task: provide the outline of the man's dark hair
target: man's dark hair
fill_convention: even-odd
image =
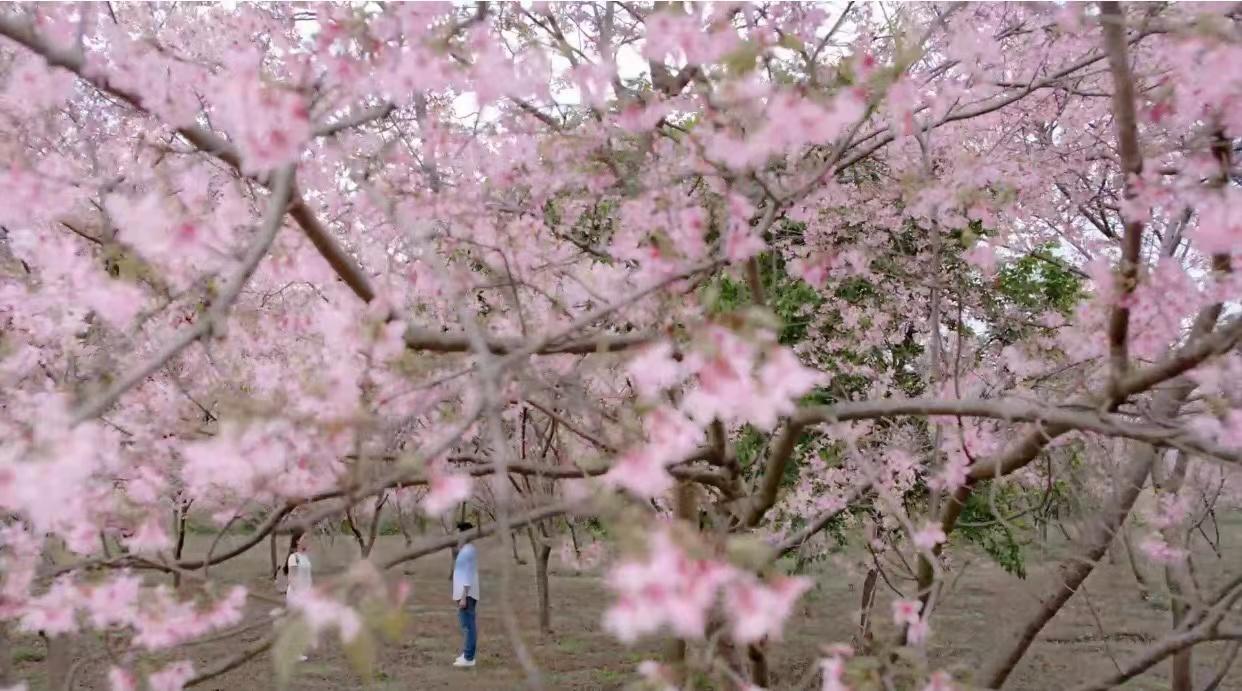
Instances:
[[[473,529],[474,525],[467,521],[463,521],[458,523],[456,527],[458,531],[462,531],[462,532]]]

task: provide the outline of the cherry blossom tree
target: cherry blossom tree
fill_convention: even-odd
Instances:
[[[60,645],[86,636],[107,639],[109,658],[63,667],[60,686],[94,673],[117,689],[195,687],[273,651],[283,679],[305,647],[333,635],[363,668],[378,637],[400,635],[396,616],[410,591],[394,567],[455,547],[462,535],[421,536],[390,557],[371,554],[383,510],[440,518],[466,501],[485,502],[495,517],[468,537],[532,535],[546,614],[547,562],[559,519],[590,518],[608,527],[605,626],[622,644],[658,635],[671,642],[668,660],[645,662],[634,674],[659,687],[680,687],[692,672],[745,690],[798,683],[768,660],[813,580],[786,571],[786,554],[822,560],[829,540],[855,541],[864,557],[839,571],[864,583],[861,620],[822,634],[826,652],[813,669],[823,689],[1001,687],[1128,524],[1138,531],[1133,556],[1173,605],[1168,634],[1083,689],[1109,688],[1166,663],[1177,691],[1195,690],[1195,648],[1240,639],[1241,578],[1194,556],[1203,520],[1238,503],[1242,432],[1239,294],[1242,19],[1236,4],[597,3],[200,6],[12,3],[0,11],[0,384],[0,620],[8,633],[37,633]],[[355,527],[362,558],[275,615],[273,633],[204,668],[185,659],[183,645],[240,631],[247,607],[269,597],[219,577],[216,567],[269,540],[343,520]],[[979,548],[1017,576],[1025,571],[1019,535],[1073,522],[1073,555],[996,629],[996,645],[940,670],[928,661],[963,550]],[[545,684],[514,615],[507,558],[497,593],[506,635],[531,687]],[[244,539],[198,553],[184,546],[184,515],[192,509],[225,533],[242,520],[256,526]]]

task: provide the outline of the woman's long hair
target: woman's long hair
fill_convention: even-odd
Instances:
[[[289,558],[296,550],[298,543],[305,533],[301,531],[291,533],[288,552],[286,555],[282,569],[286,577],[288,576],[289,566]]]

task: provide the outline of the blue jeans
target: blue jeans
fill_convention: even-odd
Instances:
[[[464,641],[463,657],[469,662],[475,659],[477,640],[477,600],[472,597],[467,597],[466,607],[458,609],[458,620],[463,633]]]

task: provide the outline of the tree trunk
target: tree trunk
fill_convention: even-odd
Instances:
[[[13,685],[12,645],[9,633],[9,626],[7,621],[0,621],[0,687],[5,686]]]
[[[551,547],[546,541],[537,541],[532,533],[532,545],[534,553],[535,567],[538,594],[539,614],[539,622],[541,633],[548,634],[552,632],[550,620],[550,601],[549,578],[548,570]]]
[[[698,504],[695,486],[692,482],[682,482],[677,485],[674,508],[676,515],[679,520],[690,522],[698,519]],[[687,650],[686,643],[683,639],[674,639],[669,643],[666,653],[666,660],[668,665],[672,670],[674,686],[680,687],[685,684],[686,673],[685,662]]]
[[[1090,573],[1116,535],[1116,530],[1123,525],[1161,451],[1157,447],[1138,443],[1131,445],[1135,453],[1121,480],[1123,485],[1115,489],[1113,501],[1099,520],[1086,526],[1084,532],[1087,547],[1084,557],[1062,564],[1059,582],[1053,584],[1053,591],[1040,599],[1041,607],[1035,615],[1013,633],[1011,642],[1000,646],[997,653],[981,670],[978,683],[986,688],[1000,688],[1043,627],[1068,600]],[[1152,419],[1172,419],[1195,388],[1194,382],[1180,377],[1170,381],[1153,396],[1151,407]],[[1207,336],[1215,327],[1221,311],[1221,303],[1215,303],[1200,310],[1190,331],[1190,341]]]
[[[1175,630],[1182,626],[1189,612],[1188,598],[1194,598],[1194,581],[1190,572],[1189,553],[1185,560],[1168,564],[1165,569],[1166,584],[1171,598],[1172,626]],[[1193,646],[1189,646],[1175,653],[1171,660],[1171,682],[1170,691],[1194,691],[1193,656]],[[1189,455],[1179,451],[1172,470],[1160,487],[1162,494],[1174,499],[1180,494],[1189,465]],[[1185,550],[1187,546],[1186,529],[1182,526],[1173,523],[1162,530],[1162,537],[1169,546],[1176,550]]]
[[[387,498],[385,494],[381,493],[375,500],[375,507],[372,519],[366,540],[362,547],[362,551],[361,555],[362,559],[368,559],[370,556],[378,537],[381,525],[382,513]]]
[[[408,550],[412,545],[414,541],[407,520],[407,516],[405,512],[402,508],[399,501],[393,503],[396,514],[398,527],[402,535],[404,545]],[[404,574],[409,575],[414,572],[413,562],[406,562],[401,569]],[[425,528],[424,517],[418,516],[418,523],[421,534],[425,533]]]
[[[1133,547],[1129,537],[1129,532],[1123,524],[1119,529],[1120,535],[1120,542],[1125,551],[1129,566],[1140,589],[1142,599],[1147,600],[1151,598],[1152,590],[1135,557]]]
[[[518,541],[515,538],[511,543],[513,558],[515,562],[518,566],[524,566],[526,563],[519,553],[517,546]],[[532,543],[532,547],[534,544],[534,536],[529,534],[529,528],[528,530],[528,536]],[[533,551],[537,556],[537,549]]]
[[[872,646],[873,636],[871,629],[872,616],[877,588],[879,571],[872,567],[866,574],[862,588],[860,625],[859,636],[855,646],[861,655],[869,655]]]
[[[358,529],[354,520],[352,510],[347,509],[345,512],[345,522],[348,529],[359,547],[361,553],[366,551],[366,544],[363,535]]]
[[[1083,536],[1085,544],[1082,554],[1063,562],[1058,568],[1059,572],[1049,591],[1039,598],[1040,608],[1007,636],[1008,640],[995,648],[996,652],[982,668],[976,683],[983,688],[1000,689],[1042,629],[1071,597],[1090,574],[1116,536],[1116,532],[1123,523],[1139,495],[1158,453],[1154,446],[1136,444],[1137,448],[1120,481],[1122,486],[1115,488],[1114,497],[1104,509],[1098,519],[1085,527]]]
[[[762,641],[748,646],[747,653],[750,662],[751,672],[751,679],[754,685],[760,688],[766,688],[768,685],[768,678],[769,676],[765,650],[765,642]]]
[[[185,543],[187,518],[186,514],[187,506],[179,502],[174,513],[174,522],[176,539],[173,556],[175,561],[180,561],[183,553]],[[179,588],[181,584],[181,575],[180,571],[174,571],[173,576],[173,584],[174,588]]]
[[[406,523],[405,513],[398,502],[395,506],[398,528],[402,535],[405,547],[408,548],[413,544],[413,538]]]
[[[72,640],[68,635],[51,637],[43,636],[47,646],[47,653],[45,662],[47,671],[48,690],[59,691],[65,688],[73,662]]]
[[[278,575],[280,567],[278,560],[278,554],[277,535],[274,530],[269,536],[269,557],[271,569],[271,578],[276,579]]]
[[[571,540],[575,555],[575,557],[580,557],[580,547],[576,532],[575,525],[572,520],[567,520],[568,529],[570,534]]]

